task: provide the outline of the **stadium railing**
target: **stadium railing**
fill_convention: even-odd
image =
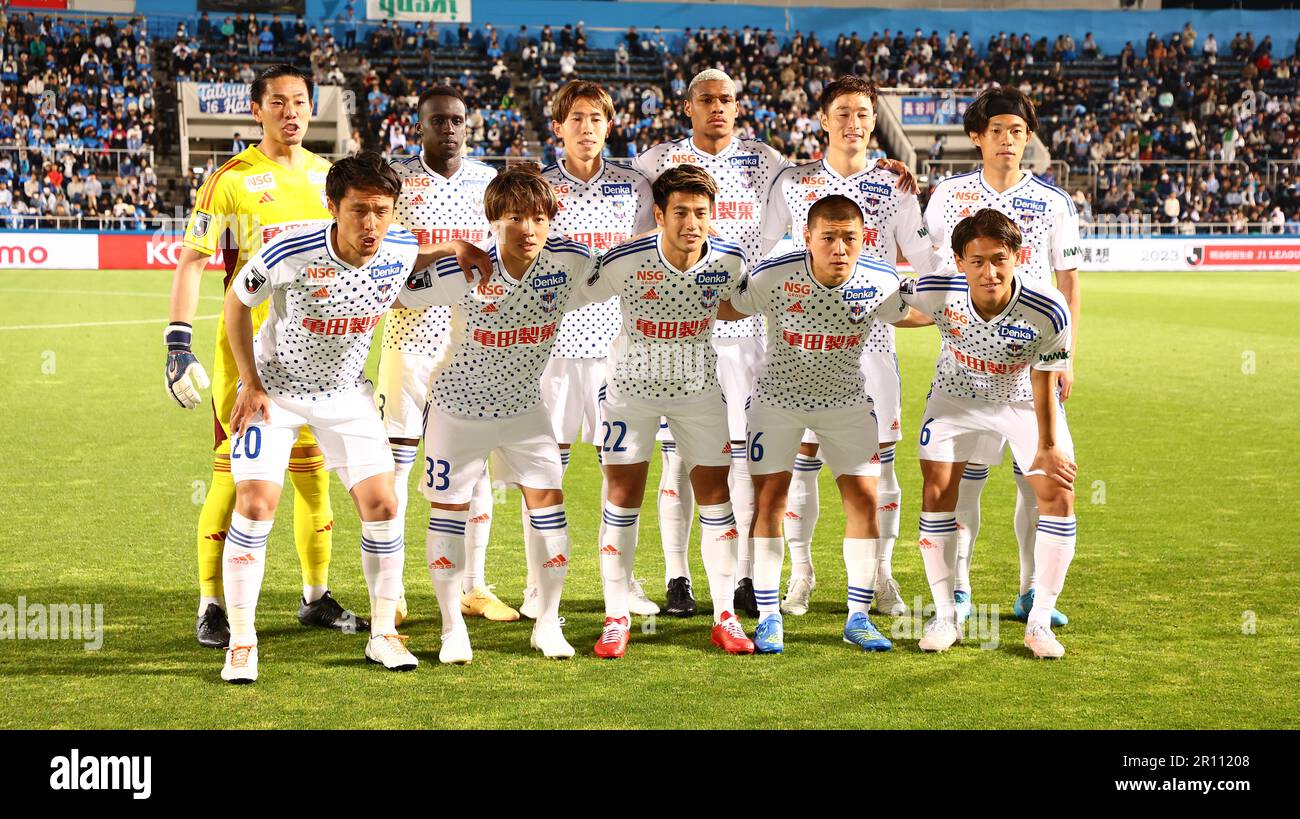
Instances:
[[[9,145],[0,146],[0,154],[12,154],[20,156],[40,155],[43,161],[55,161],[62,158],[64,154],[71,154],[77,157],[98,162],[102,158],[116,159],[113,169],[120,168],[122,158],[129,157],[133,163],[141,159],[148,160],[149,164],[156,168],[154,146],[145,145],[135,150],[128,149],[76,147],[58,148],[56,143],[44,143],[40,145],[27,145],[23,146]]]
[[[932,179],[936,177],[935,170],[939,170],[938,178],[943,178],[952,174],[954,169],[960,169],[965,170],[972,169],[982,164],[982,159],[969,159],[936,160],[924,159],[920,160],[921,170],[923,174]],[[1052,172],[1058,187],[1068,188],[1071,170],[1069,164],[1065,160],[1054,159],[1046,163]]]

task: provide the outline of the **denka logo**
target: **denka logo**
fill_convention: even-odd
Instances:
[[[537,290],[561,286],[567,283],[567,274],[562,272],[559,272],[536,277],[532,283],[532,289]]]
[[[608,184],[602,184],[601,189],[602,195],[608,197],[612,196],[631,195],[633,191],[632,185],[628,183],[612,183]]]
[[[132,799],[148,799],[151,794],[151,756],[81,756],[78,748],[73,748],[68,756],[54,756],[50,764],[52,771],[49,781],[51,790],[122,790],[132,792]]]
[[[636,272],[636,281],[661,281],[665,278],[663,272],[658,270],[640,270]]]
[[[969,320],[968,317],[951,309],[950,307],[945,306],[943,313],[944,317],[953,322],[964,326],[969,324]]]
[[[333,267],[312,267],[310,266],[306,268],[306,274],[309,279],[331,279],[336,277],[338,271]]]
[[[1012,203],[1012,208],[1019,210],[1027,210],[1039,213],[1044,213],[1047,208],[1047,202],[1019,197],[1014,197]]]
[[[846,288],[842,293],[842,299],[845,301],[860,301],[872,299],[877,295],[877,288],[872,286],[863,288]]]
[[[892,189],[887,185],[879,183],[864,181],[859,184],[859,190],[864,193],[869,193],[881,198],[887,198],[892,196]]]
[[[1005,338],[1009,338],[1027,342],[1033,340],[1036,336],[1034,329],[1015,326],[1001,326],[999,329],[999,336]]]
[[[695,278],[696,285],[723,285],[727,283],[729,279],[729,275],[724,272],[720,273],[699,273]]]
[[[806,296],[811,294],[811,289],[810,285],[796,282],[785,282],[783,286],[784,292],[801,296]]]

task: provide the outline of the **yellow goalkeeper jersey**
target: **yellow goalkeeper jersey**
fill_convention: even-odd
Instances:
[[[211,256],[220,246],[225,270],[224,288],[255,253],[278,235],[298,226],[332,221],[326,203],[325,184],[330,162],[308,151],[303,167],[294,171],[276,163],[254,146],[239,153],[214,172],[200,189],[184,238],[183,246]],[[238,385],[238,372],[224,327],[224,316],[218,316],[212,386],[216,451],[224,455],[228,448],[229,419]],[[268,314],[269,302],[252,309],[252,323],[255,334]],[[300,445],[312,443],[306,427]]]

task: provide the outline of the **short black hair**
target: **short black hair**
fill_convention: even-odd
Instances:
[[[874,111],[877,104],[878,93],[876,84],[872,80],[852,74],[848,74],[838,78],[825,86],[819,100],[819,108],[823,114],[828,114],[835,99],[846,94],[864,94],[870,99]]]
[[[653,201],[662,211],[666,211],[669,198],[673,192],[680,192],[707,196],[711,206],[716,202],[717,184],[705,169],[693,165],[679,165],[666,171],[658,177],[652,185]]]
[[[1038,132],[1038,122],[1033,101],[1025,94],[1014,86],[999,86],[986,89],[972,102],[964,113],[963,121],[964,129],[967,134],[982,134],[987,130],[990,119],[994,116],[1008,113],[1018,115],[1024,119],[1030,132]]]
[[[363,151],[354,156],[341,159],[330,168],[326,180],[326,192],[328,199],[337,205],[344,199],[349,190],[375,191],[390,196],[396,201],[401,192],[401,180],[379,152]]]
[[[854,201],[843,195],[836,194],[821,198],[812,205],[808,212],[806,222],[810,226],[819,219],[845,220],[846,219],[855,220],[860,223],[865,222],[861,207]]]
[[[422,109],[425,102],[434,97],[443,96],[451,97],[458,100],[467,107],[464,96],[460,90],[450,85],[437,85],[427,89],[421,93],[418,99],[416,108],[417,114]]]
[[[302,80],[306,86],[308,97],[313,96],[315,85],[310,75],[287,63],[280,63],[269,66],[260,73],[250,87],[250,99],[260,106],[268,85],[273,80],[283,77],[296,77]]]
[[[954,256],[964,258],[965,247],[972,241],[979,238],[989,238],[1001,243],[1014,254],[1018,252],[1023,242],[1022,234],[1015,222],[1002,213],[991,208],[983,208],[971,216],[959,221],[953,230],[951,243]]]

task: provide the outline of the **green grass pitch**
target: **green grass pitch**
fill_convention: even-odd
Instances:
[[[529,624],[471,623],[475,663],[462,669],[437,665],[438,615],[422,559],[425,509],[411,504],[406,581],[413,617],[405,629],[422,664],[414,674],[388,674],[362,660],[363,638],[305,629],[295,622],[300,577],[287,513],[272,534],[260,609],[261,679],[251,688],[220,682],[221,653],[195,645],[195,525],[209,468],[209,411],[182,412],[164,396],[162,331],[171,273],[0,271],[0,443],[0,603],[101,603],[106,627],[99,652],[72,641],[0,640],[0,674],[5,692],[0,728],[529,727],[1173,728],[1300,727],[1295,706],[1300,479],[1286,461],[1300,449],[1300,279],[1293,273],[1087,274],[1076,393],[1068,406],[1081,467],[1078,491],[1079,547],[1060,605],[1073,621],[1059,633],[1069,652],[1060,663],[1034,662],[1022,646],[1023,625],[1002,619],[995,650],[965,644],[941,656],[922,656],[909,636],[884,655],[866,655],[841,642],[845,578],[838,544],[842,520],[834,485],[822,471],[823,511],[813,551],[819,584],[809,616],[787,618],[787,654],[775,657],[726,657],[708,643],[709,618],[659,619],[649,633],[637,627],[625,661],[599,662],[589,653],[603,621],[595,548],[599,476],[590,447],[577,451],[567,482],[573,565],[562,609],[577,658],[550,663],[528,648]],[[937,345],[932,328],[899,332],[906,430],[896,465],[904,491],[903,529],[893,562],[905,596],[928,595],[915,541],[920,484],[914,440]],[[973,574],[975,603],[1011,607],[1017,577],[1011,468],[1004,464],[990,477]],[[497,506],[487,572],[504,599],[518,603],[524,570],[516,494]],[[357,517],[335,480],[336,531],[331,586],[344,605],[365,607]],[[652,596],[663,600],[662,560],[652,502],[643,515],[638,566]],[[196,324],[196,348],[209,366],[221,283],[208,276]],[[705,576],[693,546],[697,592],[707,608]]]

